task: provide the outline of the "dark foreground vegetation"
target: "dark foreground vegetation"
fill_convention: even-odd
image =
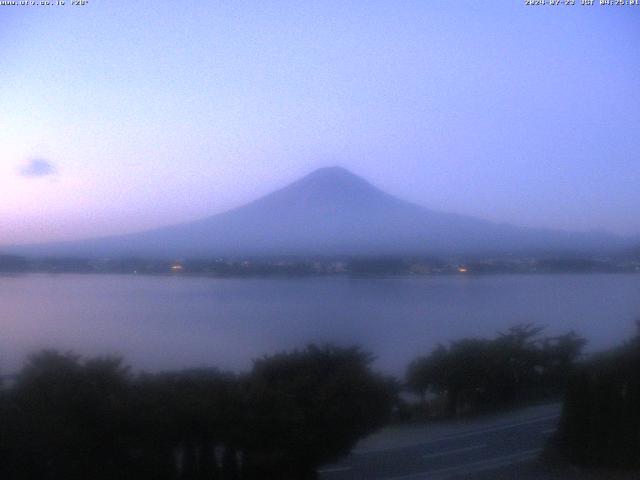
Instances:
[[[348,453],[358,439],[380,427],[389,417],[393,399],[392,383],[370,370],[371,357],[356,348],[321,347],[311,346],[304,350],[279,354],[257,360],[250,374],[238,376],[213,370],[196,370],[148,375],[132,375],[119,359],[109,358],[82,359],[73,355],[47,351],[31,356],[13,384],[4,388],[0,402],[0,478],[10,480],[143,479],[248,479],[299,480],[316,478],[316,467]]]
[[[407,373],[407,387],[422,398],[421,409],[422,416],[432,416],[444,413],[449,416],[490,411],[519,404],[550,399],[559,399],[563,394],[572,370],[580,358],[586,341],[573,332],[553,337],[542,336],[543,327],[527,324],[514,327],[492,339],[468,338],[456,341],[447,346],[440,345],[428,355],[417,359],[410,364]]]
[[[580,367],[572,376],[566,395],[560,427],[554,442],[555,449],[571,461],[583,465],[605,467],[632,468],[640,468],[640,332],[636,337],[620,347],[594,357]]]
[[[563,399],[563,409],[557,432],[548,445],[546,458],[561,461],[551,463],[554,467],[563,466],[559,475],[545,478],[579,478],[575,473],[565,477],[567,464],[581,467],[579,471],[598,472],[599,478],[639,478],[640,460],[640,320],[637,335],[621,346],[585,359],[582,353],[586,341],[573,332],[553,337],[542,336],[542,328],[531,325],[516,326],[492,339],[467,338],[437,348],[429,354],[412,362],[407,371],[407,387],[423,398],[418,411],[407,412],[407,416],[426,416],[470,414],[501,409],[519,404],[550,399]],[[637,476],[628,477],[624,470]]]
[[[11,480],[147,479],[172,480],[305,480],[317,478],[317,467],[345,456],[359,440],[392,419],[404,421],[482,413],[539,401],[565,399],[561,423],[550,450],[573,462],[585,466],[640,468],[640,334],[623,346],[583,361],[584,339],[572,332],[557,336],[543,336],[543,328],[529,324],[516,326],[490,339],[466,338],[435,348],[432,352],[413,361],[408,368],[404,386],[422,400],[412,405],[400,399],[398,382],[371,371],[372,357],[356,347],[310,346],[303,350],[271,355],[255,361],[251,371],[241,376],[208,368],[151,374],[132,374],[119,358],[81,358],[69,353],[45,351],[30,356],[17,376],[0,387],[0,478]]]

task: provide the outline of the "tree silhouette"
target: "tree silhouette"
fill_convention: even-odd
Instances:
[[[357,440],[383,424],[390,411],[392,399],[389,382],[370,370],[371,357],[357,348],[321,347],[310,346],[304,350],[278,354],[257,360],[250,374],[240,377],[213,369],[199,369],[133,376],[119,358],[83,358],[70,353],[44,351],[30,356],[11,388],[0,390],[0,478],[23,480],[133,479],[138,480],[204,480],[299,479],[314,478],[317,466],[347,453]]]
[[[558,337],[541,338],[543,328],[530,324],[515,326],[491,339],[467,338],[452,342],[448,346],[438,345],[430,354],[416,359],[409,365],[406,375],[406,383],[409,389],[425,398],[427,393],[445,396],[448,415],[455,415],[461,412],[493,409],[528,399],[561,394],[565,386],[571,368],[579,356],[586,341],[572,332]]]
[[[392,403],[392,394],[387,380],[370,372],[372,357],[357,348],[321,347],[311,345],[304,350],[279,354],[257,360],[248,380],[248,416],[250,434],[247,445],[247,458],[251,471],[250,478],[275,479],[316,479],[316,470],[319,465],[336,459],[349,452],[358,439],[380,427],[389,415]]]
[[[631,340],[622,346],[596,356],[572,375],[565,399],[560,426],[554,442],[559,451],[573,461],[588,465],[640,468],[640,375],[640,333]]]
[[[127,370],[117,358],[97,358],[82,364],[76,355],[45,351],[30,357],[17,379],[9,400],[9,415],[5,416],[11,424],[10,432],[13,454],[5,466],[12,472],[11,478],[34,478],[71,479],[91,477],[96,479],[111,478],[126,467],[126,452],[122,449],[125,444],[126,429],[123,423],[127,399]]]

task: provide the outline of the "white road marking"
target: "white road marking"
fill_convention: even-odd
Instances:
[[[384,449],[377,448],[366,450],[358,450],[353,453],[359,455],[369,454],[393,451],[403,450],[407,448],[412,448],[418,446],[427,445],[444,441],[455,440],[470,437],[487,433],[510,429],[515,427],[548,421],[560,417],[559,413],[556,414],[548,415],[522,421],[505,424],[499,424],[495,426],[482,428],[481,429],[445,435],[437,438],[422,441],[408,446],[392,447]]]
[[[436,458],[453,454],[466,452],[483,448],[487,448],[487,444],[482,444],[461,448],[453,449],[435,453],[423,455],[422,458],[429,459]]]
[[[328,468],[320,470],[318,470],[318,473],[332,473],[348,471],[352,469],[352,467],[344,466],[346,467],[340,467]]]
[[[448,436],[444,436],[434,441],[448,440],[468,437],[480,434],[510,429],[516,427],[550,420],[559,417],[559,414],[553,414],[528,420],[506,424],[502,424],[469,432],[465,432],[458,434],[452,434]]]
[[[387,477],[381,480],[445,480],[454,476],[479,472],[526,461],[534,458],[543,450],[540,448],[522,451],[512,454],[456,466],[449,467],[406,475],[393,477]]]

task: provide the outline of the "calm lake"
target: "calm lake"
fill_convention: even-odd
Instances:
[[[635,332],[635,319],[640,318],[640,275],[563,274],[553,275],[439,276],[373,279],[337,277],[246,279],[97,275],[33,275],[0,277],[0,372],[6,374],[17,369],[27,353],[45,347],[73,350],[82,354],[121,354],[135,369],[156,370],[210,365],[237,370],[250,368],[251,359],[275,351],[303,346],[311,341],[361,345],[377,356],[376,367],[388,373],[401,374],[410,360],[437,344],[465,336],[489,336],[516,323],[533,322],[546,325],[550,335],[574,329],[588,338],[590,351],[611,346]]]

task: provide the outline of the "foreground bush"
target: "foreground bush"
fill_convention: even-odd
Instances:
[[[319,348],[312,346],[303,351],[266,357],[256,362],[248,384],[247,462],[255,479],[313,479],[318,466],[347,454],[359,439],[382,426],[389,416],[392,399],[392,390],[388,381],[371,373],[368,367],[373,358],[356,348],[343,349],[335,347]]]
[[[82,359],[74,355],[48,351],[31,356],[12,387],[0,391],[0,478],[10,480],[143,479],[314,479],[317,466],[347,453],[358,439],[382,425],[391,410],[392,395],[388,382],[370,370],[371,357],[355,348],[321,347],[311,346],[304,350],[280,354],[257,360],[251,373],[242,377],[207,369],[149,375],[133,376],[118,358]]]
[[[572,461],[585,465],[632,468],[640,468],[640,335],[625,345],[596,357],[573,375],[566,396],[559,430],[554,442],[560,452]]]
[[[586,342],[583,338],[572,332],[557,337],[545,337],[541,335],[543,328],[528,324],[514,327],[492,339],[468,338],[456,341],[447,346],[440,345],[427,356],[420,357],[411,363],[406,373],[406,382],[409,389],[424,398],[432,394],[446,403],[446,413],[451,416],[461,413],[491,410],[527,401],[557,397],[563,393],[572,368],[579,357]]]

